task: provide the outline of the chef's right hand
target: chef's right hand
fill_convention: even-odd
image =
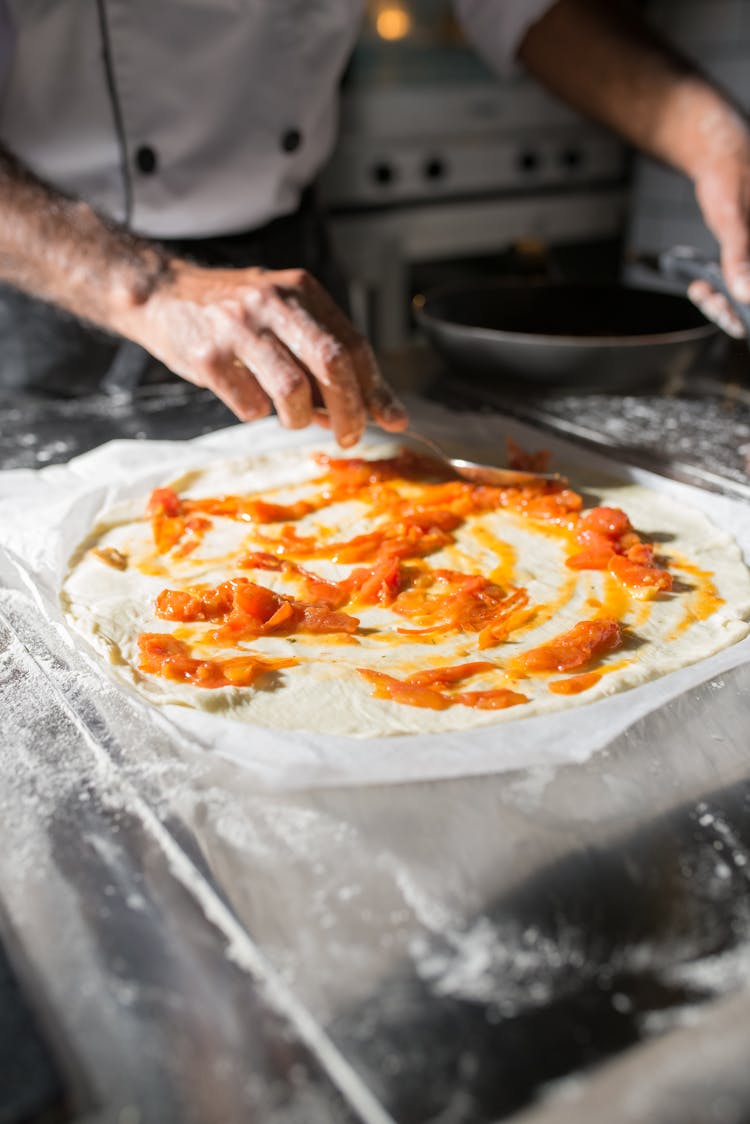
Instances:
[[[368,417],[388,431],[402,431],[409,422],[405,411],[382,376],[370,346],[317,281],[302,269],[267,271],[260,269],[208,269],[179,260],[170,262],[168,273],[142,303],[133,303],[119,327],[182,378],[210,389],[244,422],[266,416],[274,405],[282,425],[298,429],[314,422],[331,429],[340,446],[351,446],[361,437]]]
[[[696,196],[706,223],[719,243],[722,271],[728,288],[735,300],[750,305],[750,134],[744,121],[737,128],[737,136],[725,145],[725,150],[707,160],[695,177]],[[731,336],[739,339],[746,334],[743,323],[723,294],[713,289],[707,281],[695,280],[688,287],[688,295],[704,314]]]

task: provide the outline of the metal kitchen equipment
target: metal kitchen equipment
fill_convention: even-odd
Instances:
[[[561,385],[618,390],[679,377],[695,363],[717,331],[687,299],[672,294],[623,286],[539,281],[520,282],[499,279],[448,288],[414,299],[416,321],[456,373],[496,382],[506,379],[543,385]]]
[[[405,430],[403,436],[419,443],[426,447],[441,461],[459,476],[474,483],[498,486],[511,486],[527,484],[541,481],[564,482],[564,478],[558,473],[532,472],[500,467],[450,456],[432,440],[412,429]]]
[[[749,669],[731,670],[637,722],[592,759],[557,769],[380,788],[268,794],[222,758],[172,743],[159,723],[142,724],[127,695],[103,679],[45,623],[28,597],[3,588],[0,592],[4,846],[0,855],[0,929],[13,967],[58,1072],[56,1120],[86,1124],[239,1124],[253,1118],[297,1124],[416,1124],[449,1106],[457,1123],[673,1124],[691,1119],[743,1124],[750,1114],[748,955],[750,947],[750,768],[747,757]],[[0,398],[4,464],[41,466],[114,436],[186,437],[232,419],[210,395],[189,386],[119,401],[58,402]],[[677,414],[696,455],[731,475],[742,469],[738,452],[750,432],[750,410],[740,401],[729,415],[721,402],[613,397],[599,405],[603,419],[633,413],[623,444],[651,432],[655,447],[672,447],[677,437],[666,423]]]
[[[439,262],[462,262],[470,273],[472,260],[488,259],[526,235],[551,244],[614,237],[622,227],[625,210],[625,149],[610,133],[573,113],[521,72],[494,76],[463,39],[454,18],[452,0],[373,0],[342,91],[339,139],[320,186],[338,254],[350,280],[350,301],[355,318],[380,350],[401,347],[413,334],[408,305],[416,287],[413,276],[422,265]]]

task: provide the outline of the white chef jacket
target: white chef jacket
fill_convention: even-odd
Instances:
[[[337,127],[337,85],[358,33],[366,0],[0,0],[0,140],[39,176],[141,234],[158,237],[203,237],[252,229],[297,207],[302,189],[312,181],[330,154]],[[508,64],[527,29],[553,0],[454,0],[468,34],[496,67]]]

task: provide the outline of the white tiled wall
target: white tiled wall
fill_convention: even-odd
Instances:
[[[750,0],[651,0],[647,8],[649,19],[665,36],[691,57],[746,109],[750,111]],[[695,245],[706,253],[716,254],[716,243],[705,227],[693,196],[692,185],[683,177],[644,157],[639,157],[636,163],[627,242],[630,249],[637,252],[654,252],[678,243]]]

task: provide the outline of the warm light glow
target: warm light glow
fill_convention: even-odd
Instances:
[[[376,29],[379,36],[386,40],[396,40],[401,39],[408,35],[411,29],[411,17],[407,10],[400,6],[394,5],[389,5],[380,9],[376,18]]]

